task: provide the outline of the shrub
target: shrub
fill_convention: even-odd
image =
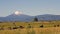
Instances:
[[[28,28],[32,28],[33,27],[29,24],[28,23]]]
[[[53,26],[56,27],[56,25]]]

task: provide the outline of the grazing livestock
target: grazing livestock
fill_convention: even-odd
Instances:
[[[18,27],[13,27],[13,29],[18,29]]]
[[[54,25],[54,27],[59,27],[59,25]]]
[[[16,27],[18,26],[12,28],[14,29],[18,29],[19,28],[23,29],[25,27],[21,26]]]
[[[23,29],[24,27],[23,26],[19,26],[19,28]]]
[[[45,26],[41,25],[40,27],[43,28]]]
[[[56,26],[59,27],[59,25]]]

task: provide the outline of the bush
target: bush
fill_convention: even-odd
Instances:
[[[28,23],[28,28],[32,28],[33,27],[29,24]]]
[[[53,26],[56,27],[56,25]]]

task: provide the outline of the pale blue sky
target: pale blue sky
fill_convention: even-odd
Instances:
[[[7,16],[11,14],[17,10],[24,12],[22,13],[24,14],[31,15],[32,16],[44,14],[53,14],[60,15],[60,0],[0,0],[0,17]]]

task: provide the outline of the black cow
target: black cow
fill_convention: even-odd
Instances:
[[[59,27],[59,25],[56,26]]]
[[[17,27],[23,29],[25,27],[22,26]]]
[[[45,26],[41,25],[40,27],[43,28]]]
[[[14,27],[11,29],[18,29],[18,27]]]

